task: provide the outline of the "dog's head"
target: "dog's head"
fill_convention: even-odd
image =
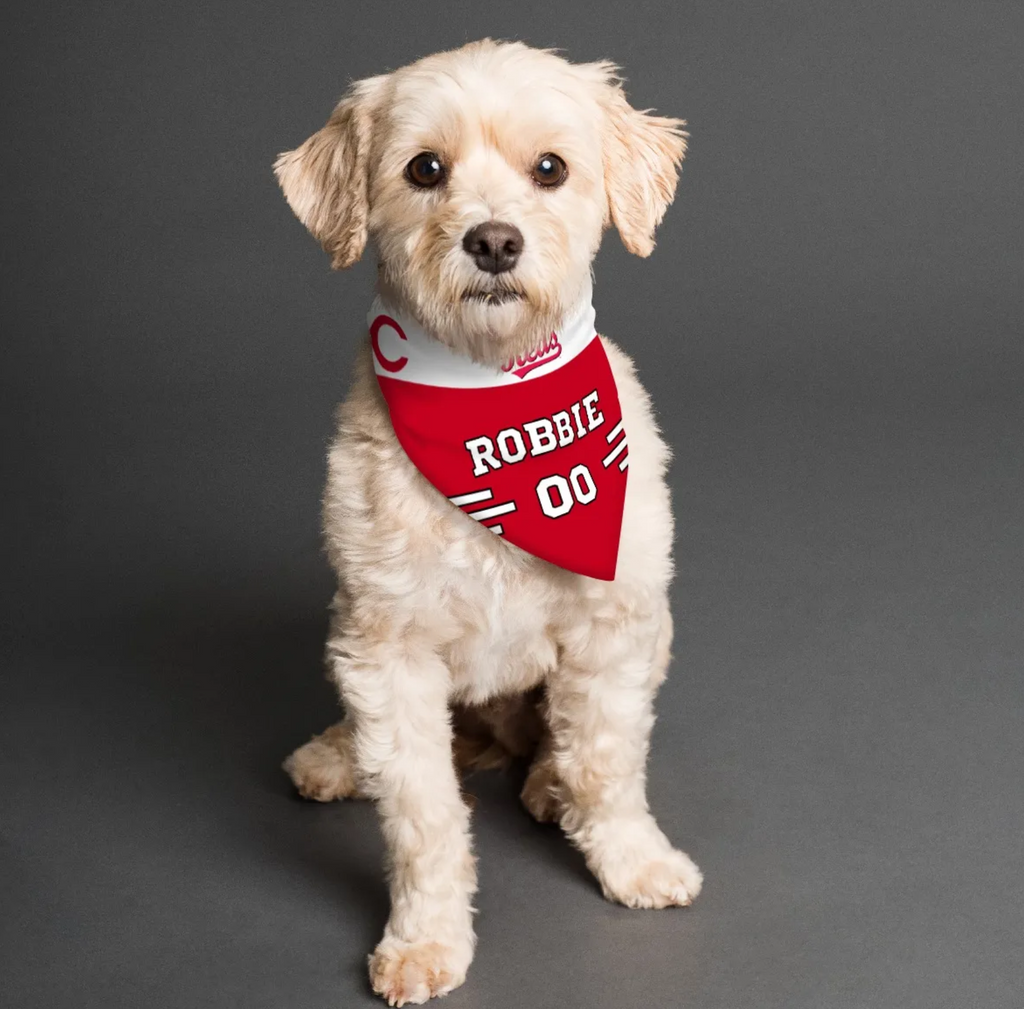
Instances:
[[[573,65],[549,51],[487,40],[428,57],[395,72],[354,83],[324,127],[297,149],[281,155],[274,168],[290,207],[342,270],[360,258],[369,237],[379,247],[382,287],[442,342],[479,360],[497,363],[535,347],[581,299],[604,228],[614,223],[627,249],[644,257],[653,250],[655,229],[672,200],[685,145],[684,122],[635,110],[626,101],[615,67],[606,62]]]

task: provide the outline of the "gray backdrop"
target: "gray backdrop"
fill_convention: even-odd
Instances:
[[[364,804],[309,805],[293,797],[278,761],[335,715],[319,662],[331,581],[319,548],[317,509],[332,407],[343,390],[373,283],[370,262],[338,276],[280,198],[269,166],[321,124],[348,81],[487,34],[562,47],[576,60],[611,57],[625,66],[634,103],[689,119],[693,147],[653,259],[632,260],[610,234],[598,263],[598,324],[634,354],[676,454],[672,477],[677,515],[676,660],[661,699],[650,772],[651,802],[664,827],[706,870],[706,891],[692,910],[642,913],[609,906],[557,829],[536,826],[516,804],[517,775],[474,779],[481,874],[478,959],[450,1007],[691,1006],[702,1009],[1019,1008],[1024,1002],[1022,495],[1022,217],[1024,8],[1017,2],[566,3],[264,4],[221,3],[47,3],[8,13],[2,39],[4,180],[2,366],[3,679],[0,696],[0,1001],[14,1007],[319,1007],[371,1005],[364,960],[387,916],[375,813]]]

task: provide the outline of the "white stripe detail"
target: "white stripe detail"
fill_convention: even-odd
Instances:
[[[622,460],[619,464],[620,471],[624,471],[628,466],[628,455],[622,459]]]
[[[513,512],[517,510],[514,500],[487,508],[467,513],[471,517],[479,521],[483,521]]]
[[[623,422],[621,419],[618,424],[606,435],[606,441],[610,444],[616,438],[623,428]]]
[[[503,528],[501,524],[495,524],[490,526],[484,526],[489,530],[500,536],[503,535]]]
[[[484,490],[451,497],[449,499],[453,504],[459,507],[466,505],[475,504],[493,499],[493,493],[489,488]]]
[[[580,293],[580,299],[556,328],[560,352],[522,376],[478,363],[467,356],[454,352],[428,333],[411,317],[390,306],[378,294],[373,303],[367,319],[369,326],[381,315],[387,316],[401,327],[401,335],[389,324],[385,323],[378,330],[378,343],[382,356],[393,364],[404,358],[405,362],[396,372],[385,368],[375,353],[371,353],[375,372],[380,377],[446,388],[484,388],[519,385],[551,374],[571,362],[597,338],[591,285],[589,279]]]
[[[627,440],[624,436],[611,452],[601,461],[604,468],[609,467],[612,463],[627,447]]]

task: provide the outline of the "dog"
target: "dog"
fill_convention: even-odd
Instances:
[[[364,341],[329,453],[323,519],[327,553],[338,579],[326,651],[327,676],[336,684],[346,717],[289,756],[284,765],[302,796],[322,801],[363,796],[376,801],[388,853],[391,911],[383,937],[368,961],[372,990],[398,1006],[446,994],[464,981],[474,950],[475,862],[459,771],[529,759],[522,801],[537,821],[556,821],[584,856],[607,898],[637,909],[689,905],[703,885],[697,865],[668,841],[647,808],[645,774],[656,693],[667,672],[673,630],[667,594],[672,574],[673,515],[665,475],[670,455],[630,358],[604,336],[597,338],[610,365],[628,438],[628,472],[614,578],[590,577],[551,563],[510,542],[447,501],[405,452],[377,378],[376,336]],[[491,369],[551,357],[558,328],[590,297],[591,265],[605,230],[614,225],[628,251],[646,257],[676,188],[687,139],[684,122],[630,107],[616,66],[608,62],[572,64],[553,51],[486,39],[353,84],[320,131],[276,161],[275,172],[289,206],[341,270],[357,261],[371,241],[378,251],[378,303],[420,329],[448,355]],[[405,362],[393,348],[379,360]]]

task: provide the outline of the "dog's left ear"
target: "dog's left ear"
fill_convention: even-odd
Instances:
[[[325,126],[294,150],[281,154],[274,165],[274,170],[288,203],[299,219],[332,257],[332,269],[345,269],[360,259],[366,243],[369,208],[369,152],[371,139],[374,99],[386,77],[375,77],[356,82],[337,105]]]
[[[604,147],[605,182],[610,222],[615,224],[627,251],[646,258],[654,249],[654,232],[674,197],[680,166],[686,150],[687,133],[682,130],[686,121],[652,115],[649,111],[639,111],[630,106],[620,84],[616,82],[607,84],[605,92],[606,124]]]

